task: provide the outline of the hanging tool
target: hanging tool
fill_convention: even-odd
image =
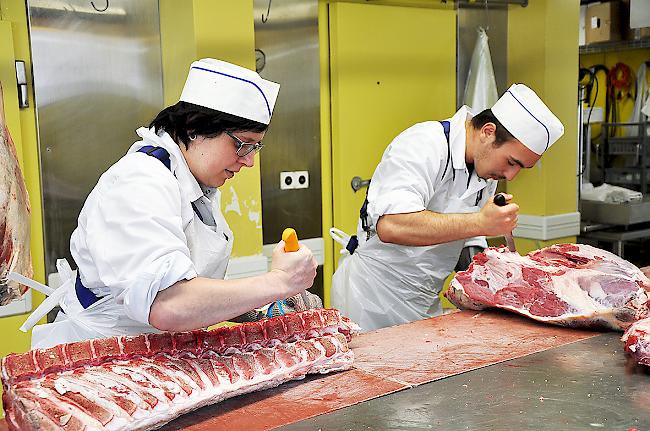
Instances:
[[[508,249],[512,252],[517,252],[516,247],[512,233],[511,231],[510,233],[504,235]],[[496,205],[502,207],[508,205],[505,196],[501,193],[495,195],[493,200]]]

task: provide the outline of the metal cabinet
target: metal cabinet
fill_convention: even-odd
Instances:
[[[643,193],[648,193],[650,184],[650,137],[648,133],[649,122],[645,121],[637,123],[602,123],[602,143],[599,154],[600,162],[604,175],[604,182],[637,190]],[[622,137],[612,136],[614,129],[619,127],[634,128],[638,129],[636,135]]]

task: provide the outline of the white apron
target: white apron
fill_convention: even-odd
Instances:
[[[118,304],[112,295],[105,296],[86,309],[81,306],[75,291],[75,274],[64,260],[59,260],[57,265],[63,284],[50,295],[30,316],[21,329],[26,330],[30,328],[56,305],[60,305],[62,311],[52,323],[34,326],[32,333],[32,348],[45,348],[58,344],[96,338],[126,335],[135,335],[143,333],[158,332],[154,327],[133,320],[125,316],[122,305]],[[198,276],[220,279],[224,278],[233,244],[233,235],[219,208],[219,199],[214,198],[210,200],[217,227],[206,226],[195,214],[185,230],[191,260],[194,264]]]
[[[430,246],[414,247],[383,243],[376,234],[360,245],[352,255],[346,253],[342,258],[332,280],[331,301],[332,307],[339,309],[341,313],[359,324],[364,331],[415,321],[441,314],[442,310],[438,296],[446,279],[454,269],[465,242],[461,240]],[[468,213],[478,211],[479,207],[467,205],[463,200],[457,197],[451,197],[436,208],[427,208],[433,211],[443,213]]]

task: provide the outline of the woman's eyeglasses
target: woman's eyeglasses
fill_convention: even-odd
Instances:
[[[230,132],[226,131],[225,133],[230,137],[236,142],[236,146],[237,148],[236,153],[238,157],[244,157],[253,152],[258,153],[265,145],[261,142],[250,143],[244,142]]]

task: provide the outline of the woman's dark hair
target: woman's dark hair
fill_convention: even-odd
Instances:
[[[494,115],[490,109],[486,109],[481,112],[477,115],[472,118],[471,121],[473,128],[477,129],[481,129],[485,124],[490,123],[494,123],[496,127],[495,132],[495,143],[497,146],[502,144],[509,140],[515,139],[513,135],[502,125]]]
[[[155,128],[156,133],[163,129],[178,143],[183,142],[187,148],[190,141],[189,135],[216,136],[224,132],[232,132],[247,131],[259,133],[265,131],[268,126],[258,122],[186,102],[180,101],[174,105],[166,108],[159,113],[149,126]]]

